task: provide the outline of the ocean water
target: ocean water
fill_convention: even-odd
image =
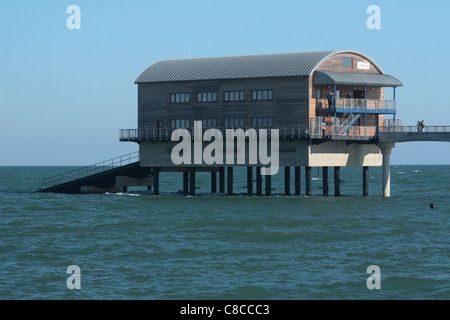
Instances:
[[[209,174],[197,174],[198,196],[188,197],[177,194],[182,185],[181,173],[161,173],[160,196],[147,195],[144,190],[130,188],[129,193],[77,195],[34,193],[41,178],[67,171],[73,167],[0,167],[0,299],[245,299],[292,300],[315,299],[450,299],[449,247],[450,191],[450,166],[417,166],[391,166],[391,199],[382,198],[381,168],[370,168],[369,197],[362,197],[362,168],[341,168],[342,197],[333,197],[332,169],[330,173],[330,197],[321,196],[321,173],[313,168],[313,196],[283,196],[283,173],[272,178],[273,195],[269,197],[244,196],[246,171],[235,169],[234,196],[210,195]],[[72,274],[66,271],[71,264],[79,267],[81,288],[72,290],[67,287],[67,280]],[[368,289],[367,281],[373,274],[366,269],[372,265],[379,266],[379,289]]]

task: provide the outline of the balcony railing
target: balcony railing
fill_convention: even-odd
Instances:
[[[396,113],[396,100],[388,100],[366,99],[355,99],[342,98],[338,99],[333,99],[331,105],[327,99],[316,99],[316,106],[319,111],[336,112],[368,113]]]
[[[263,137],[267,135],[268,138],[290,139],[321,139],[325,137],[335,139],[362,140],[367,140],[376,136],[377,132],[377,127],[361,126],[351,126],[342,131],[342,126],[335,124],[329,125],[325,131],[325,136],[320,122],[309,125],[296,125],[274,126],[264,128],[260,127],[256,128],[250,127],[235,128],[215,128],[221,132],[223,139],[229,139],[233,136],[239,139],[255,139]],[[120,141],[130,141],[134,142],[151,141],[171,141],[173,133],[175,141],[179,141],[181,137],[192,140],[196,137],[203,137],[207,128],[191,128],[180,131],[175,131],[176,129],[163,128],[163,129],[152,128],[130,129],[123,129],[119,130],[119,137]],[[271,129],[278,129],[276,136],[272,135]],[[268,129],[261,131],[259,129]]]
[[[119,129],[119,141],[131,141],[135,142],[146,141],[168,141],[172,140],[172,133],[174,136],[174,140],[178,142],[181,137],[193,139],[196,137],[202,137],[209,128],[197,128],[189,127],[184,130],[176,131],[178,129],[170,128],[151,128],[129,129]],[[268,138],[272,137],[271,129],[278,129],[278,133],[277,137],[281,139],[306,138],[309,137],[309,126],[305,125],[287,125],[283,126],[255,127],[225,128],[224,127],[214,128],[220,131],[224,139],[231,138],[231,135],[239,139],[256,139],[266,134]],[[262,131],[260,133],[260,129],[267,129]]]

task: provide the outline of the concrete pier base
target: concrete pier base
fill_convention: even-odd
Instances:
[[[383,174],[382,173],[383,179],[383,196],[387,198],[388,197],[390,197],[390,156],[392,149],[395,145],[395,143],[380,143],[379,147],[380,147],[382,154],[383,158],[383,162],[382,166]]]

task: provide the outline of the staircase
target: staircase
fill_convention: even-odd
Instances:
[[[340,126],[339,131],[337,134],[340,135],[344,135],[349,129],[361,116],[361,114],[350,114],[350,116],[345,120],[344,120]]]
[[[45,179],[41,181],[38,188],[38,192],[44,192],[67,193],[71,194],[82,193],[84,187],[97,188],[103,190],[115,187],[116,183],[116,177],[121,176],[127,176],[135,178],[143,178],[148,177],[151,173],[151,168],[141,167],[139,159],[139,151],[131,153],[91,165],[73,170],[51,177]]]

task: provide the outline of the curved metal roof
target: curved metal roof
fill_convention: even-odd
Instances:
[[[310,76],[323,61],[334,55],[342,53],[354,53],[366,58],[382,73],[381,68],[372,60],[360,52],[352,50],[334,50],[332,51],[320,51],[256,55],[216,57],[185,59],[176,59],[159,61],[145,69],[135,81],[135,83],[166,82],[233,79],[262,78],[304,76]]]
[[[394,77],[387,74],[362,73],[350,72],[328,71],[323,70],[321,71],[316,71],[314,74],[314,84],[330,84],[353,85],[366,85],[371,86],[392,87],[396,87],[404,85],[398,80]]]

